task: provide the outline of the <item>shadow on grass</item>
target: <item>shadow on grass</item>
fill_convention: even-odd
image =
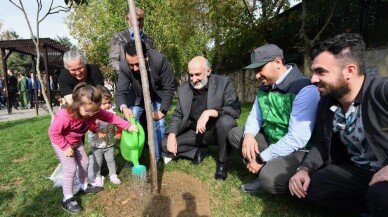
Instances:
[[[10,216],[62,216],[67,213],[61,208],[61,199],[62,197],[61,188],[51,188],[46,190],[38,192],[36,196],[30,200],[28,200],[32,202],[27,204],[21,205],[21,207]]]

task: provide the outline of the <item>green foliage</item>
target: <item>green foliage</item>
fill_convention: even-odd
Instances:
[[[64,36],[62,37],[57,35],[55,40],[66,46],[70,48],[74,48],[75,47],[70,40],[71,39],[66,36]]]
[[[8,57],[7,61],[7,65],[8,69],[15,69],[19,71],[20,72],[24,72],[27,68],[26,66],[22,66],[29,63],[30,61],[27,55],[22,54],[20,53],[14,52]],[[1,28],[0,29],[0,40],[13,40],[18,39],[20,38],[18,34],[15,31],[11,30],[7,30],[1,31]],[[0,74],[2,74],[2,62],[0,62]],[[1,27],[1,23],[0,26]]]
[[[247,0],[207,0],[203,1],[195,0],[155,0],[151,1],[137,1],[136,6],[142,8],[145,12],[144,31],[154,39],[155,48],[167,56],[174,70],[177,77],[184,75],[187,70],[187,63],[195,56],[204,54],[212,63],[215,74],[240,68],[249,62],[249,54],[254,48],[263,43],[268,37],[271,24],[270,18],[277,15],[280,11],[289,8],[289,0],[271,2],[265,5],[259,4],[256,8],[252,8]],[[112,34],[128,28],[124,18],[128,11],[127,0],[110,1],[106,0],[90,0],[87,5],[81,5],[74,8],[69,17],[68,23],[72,34],[79,42],[80,46],[87,54],[90,62],[102,65],[107,65],[109,52],[109,44]]]

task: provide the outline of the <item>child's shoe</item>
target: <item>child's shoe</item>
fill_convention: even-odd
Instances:
[[[103,187],[103,177],[101,176],[97,176],[92,184],[94,186],[99,187]]]
[[[78,194],[94,194],[103,190],[103,187],[98,186],[94,186],[90,184],[88,184],[86,189],[85,190],[81,189],[79,190]]]
[[[121,184],[121,182],[117,175],[118,174],[112,174],[114,175],[110,175],[110,181],[114,184]]]
[[[70,198],[64,202],[62,202],[62,208],[67,212],[71,214],[75,214],[81,212],[83,209],[81,205],[76,201],[75,197],[71,197],[73,198]]]

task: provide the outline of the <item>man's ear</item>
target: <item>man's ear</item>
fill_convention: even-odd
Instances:
[[[210,75],[212,71],[211,68],[208,68],[207,72],[207,76],[211,76]]]
[[[357,65],[356,65],[352,63],[350,64],[349,64],[344,67],[345,75],[344,74],[345,79],[350,79],[352,77],[357,75],[358,73],[358,69]]]

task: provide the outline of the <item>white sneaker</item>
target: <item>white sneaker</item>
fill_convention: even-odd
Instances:
[[[170,155],[168,155],[164,153],[162,153],[162,157],[164,162],[164,164],[166,164],[173,160],[173,157]]]

